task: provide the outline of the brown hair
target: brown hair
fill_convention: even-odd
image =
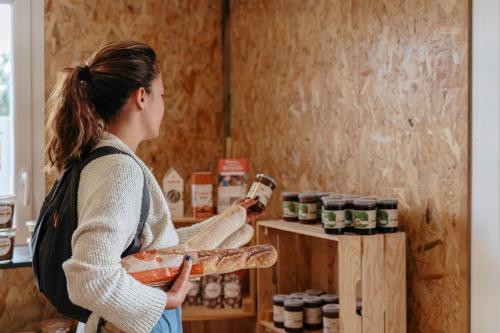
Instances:
[[[47,127],[49,138],[46,150],[49,162],[48,169],[55,169],[60,173],[72,162],[78,161],[96,145],[100,137],[102,126],[118,118],[123,107],[133,92],[142,87],[150,94],[151,83],[157,76],[159,71],[154,50],[145,44],[133,41],[109,43],[96,52],[87,60],[85,65],[66,68],[60,74],[57,82],[48,100],[49,117]]]

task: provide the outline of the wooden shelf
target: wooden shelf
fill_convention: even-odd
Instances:
[[[329,240],[338,241],[339,237],[343,237],[336,235],[332,235],[325,233],[321,225],[319,224],[308,225],[295,222],[288,222],[281,220],[270,220],[268,221],[262,221],[258,222],[258,225],[264,227],[305,235]]]
[[[273,322],[267,321],[262,321],[264,320],[258,322],[263,328],[264,332],[273,333],[286,333],[286,331],[284,329],[275,327]],[[324,331],[322,330],[304,330],[304,332],[318,333],[322,333]]]
[[[242,301],[242,307],[233,309],[231,308],[227,308],[211,309],[206,307],[202,305],[196,306],[187,306],[183,307],[183,321],[187,322],[194,321],[226,320],[248,318],[254,317],[255,313],[250,309],[253,309],[253,301],[249,297],[245,297]]]
[[[176,224],[192,224],[200,222],[206,220],[206,218],[202,218],[186,217],[179,217],[175,218],[172,218],[173,223]]]

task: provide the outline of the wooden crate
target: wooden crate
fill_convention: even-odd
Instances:
[[[276,247],[278,254],[278,261],[272,268],[257,270],[257,316],[259,332],[284,332],[284,330],[275,328],[272,322],[272,295],[277,294],[284,294],[311,289],[319,289],[339,295],[340,311],[340,332],[345,333],[399,333],[406,332],[406,279],[405,256],[405,234],[401,232],[390,234],[380,234],[369,236],[349,234],[339,236],[326,234],[320,225],[306,225],[279,221],[262,221],[258,223],[257,240],[258,244],[270,244]],[[356,314],[356,303],[359,299],[362,303],[362,315]]]

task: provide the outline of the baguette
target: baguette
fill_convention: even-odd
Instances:
[[[244,269],[261,268],[266,268],[274,265],[277,259],[277,251],[270,245],[257,245],[238,249],[226,249],[206,250],[189,252],[185,253],[191,255],[193,259],[193,264],[190,277],[194,279],[207,275],[228,273]],[[150,257],[148,262],[153,263],[157,263],[149,266],[153,268],[139,270],[135,267],[130,266],[130,257],[136,256],[134,255],[123,259],[122,265],[132,277],[144,284],[157,287],[164,287],[170,285],[176,279],[180,272],[184,255],[180,253],[176,254],[168,254],[166,258],[164,255],[158,254],[154,249],[148,252]],[[142,258],[140,262],[144,262]]]
[[[234,249],[242,247],[250,242],[254,235],[254,230],[251,225],[246,224],[229,236],[223,243],[219,245],[219,248],[224,249]]]

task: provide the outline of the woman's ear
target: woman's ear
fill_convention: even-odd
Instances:
[[[142,87],[140,87],[140,88],[136,90],[132,96],[133,100],[133,102],[137,107],[140,111],[143,111],[145,109],[146,101],[147,94],[145,89]]]

